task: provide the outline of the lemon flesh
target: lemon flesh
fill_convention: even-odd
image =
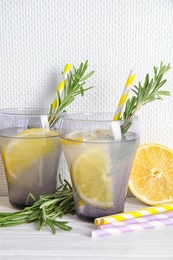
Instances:
[[[84,202],[91,206],[103,209],[109,208],[113,207],[113,200],[111,182],[111,178],[109,174],[110,170],[109,154],[108,149],[100,149],[100,147],[96,147],[96,148],[92,148],[87,149],[75,158],[76,159],[72,162],[71,169],[71,177],[73,184],[75,190],[79,198]]]
[[[154,205],[168,203],[173,202],[173,150],[159,144],[154,144],[146,144],[141,146],[138,150],[135,158],[130,177],[129,184],[129,188],[133,195],[143,202],[149,205]]]
[[[2,150],[2,158],[7,175],[9,180],[18,178],[21,174],[27,171],[32,166],[38,163],[39,159],[43,157],[47,156],[56,150],[60,143],[58,135],[55,131],[40,129],[42,128],[34,128],[32,129],[28,129],[21,132],[13,138],[11,140]]]

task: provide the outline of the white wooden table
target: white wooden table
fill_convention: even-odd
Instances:
[[[82,260],[91,259],[138,259],[173,259],[173,226],[165,227],[149,230],[143,230],[130,233],[98,238],[90,237],[90,230],[97,228],[94,224],[81,221],[75,216],[68,215],[63,218],[63,220],[67,220],[73,228],[73,230],[69,232],[61,231],[57,231],[56,235],[52,235],[51,231],[45,227],[40,230],[42,231],[37,231],[34,223],[22,225],[17,227],[1,228],[0,231],[0,260],[19,259],[29,259],[31,260],[46,259],[50,260],[55,259],[61,260],[72,259],[78,259]],[[137,209],[146,206],[134,198],[127,198],[126,205],[126,211]],[[10,212],[15,210],[10,205],[8,201],[8,197],[0,197],[0,211]]]

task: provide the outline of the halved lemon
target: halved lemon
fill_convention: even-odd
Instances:
[[[53,131],[49,130],[44,130],[40,128],[35,128],[31,129],[28,129],[21,132],[17,135],[3,148],[2,153],[2,158],[7,175],[9,179],[15,178],[16,179],[23,171],[28,169],[32,165],[36,164],[41,157],[48,155],[52,152],[55,151],[60,144],[59,138],[57,133]]]
[[[83,142],[83,138],[71,138],[71,140],[62,138],[60,138],[61,144],[64,145],[78,145],[82,143]]]
[[[129,182],[129,187],[131,192],[140,200],[149,205],[153,205],[171,202],[173,202],[173,151],[166,147],[159,144],[147,144],[140,147],[137,152],[132,169]]]
[[[110,170],[110,164],[109,153],[107,149],[103,149],[99,147],[89,148],[85,150],[79,155],[76,158],[72,163],[71,170],[71,176],[74,188],[77,194],[82,201],[94,207],[97,207],[102,209],[111,208],[113,205],[113,200],[111,183]]]

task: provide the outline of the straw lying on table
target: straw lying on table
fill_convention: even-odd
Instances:
[[[103,229],[111,228],[119,226],[135,224],[146,223],[144,222],[158,221],[156,220],[160,221],[171,218],[173,218],[173,211],[169,211],[171,212],[166,212],[163,214],[159,213],[161,214],[150,215],[143,217],[136,218],[132,219],[128,219],[123,221],[115,222],[108,224],[104,225],[100,225],[100,228]]]
[[[100,229],[94,230],[91,231],[91,236],[95,236],[99,237],[106,236],[119,233],[123,233],[132,232],[136,230],[142,230],[154,228],[158,227],[163,226],[173,225],[173,203],[170,203],[166,204],[150,207],[139,209],[138,211],[134,211],[126,212],[114,215],[106,216],[101,218],[97,218],[95,219],[95,223],[96,225],[100,225]]]
[[[168,219],[164,219],[155,221],[141,223],[135,224],[126,225],[118,226],[110,228],[108,228],[93,230],[91,232],[91,236],[97,236],[99,237],[106,236],[119,233],[123,233],[132,232],[137,230],[152,229],[157,227],[161,227],[166,226],[173,225],[173,218],[166,218]]]
[[[97,225],[103,224],[107,224],[119,221],[123,221],[128,219],[132,219],[145,216],[157,214],[170,211],[173,210],[173,203],[167,203],[169,204],[165,204],[151,207],[144,208],[137,211],[134,211],[126,212],[114,215],[107,216],[99,218],[96,218],[94,222]]]

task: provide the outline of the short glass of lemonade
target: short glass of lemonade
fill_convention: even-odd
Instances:
[[[73,188],[76,214],[81,219],[88,221],[92,221],[97,217],[123,212],[128,185],[129,178],[133,162],[140,139],[140,126],[139,119],[136,115],[133,119],[127,120],[122,120],[112,121],[113,113],[77,113],[67,115],[64,117],[61,129],[61,142],[63,151],[67,162]]]
[[[28,205],[32,205],[34,203],[33,196],[37,200],[41,194],[45,194],[54,193],[56,189],[58,168],[60,163],[61,153],[62,149],[61,149],[59,133],[60,125],[64,114],[56,114],[52,115],[48,113],[48,109],[36,109],[38,108],[30,109],[21,109],[16,108],[12,109],[0,109],[0,150],[5,171],[8,186],[9,200],[12,206],[19,208],[23,208]],[[28,197],[29,193],[33,195]]]

